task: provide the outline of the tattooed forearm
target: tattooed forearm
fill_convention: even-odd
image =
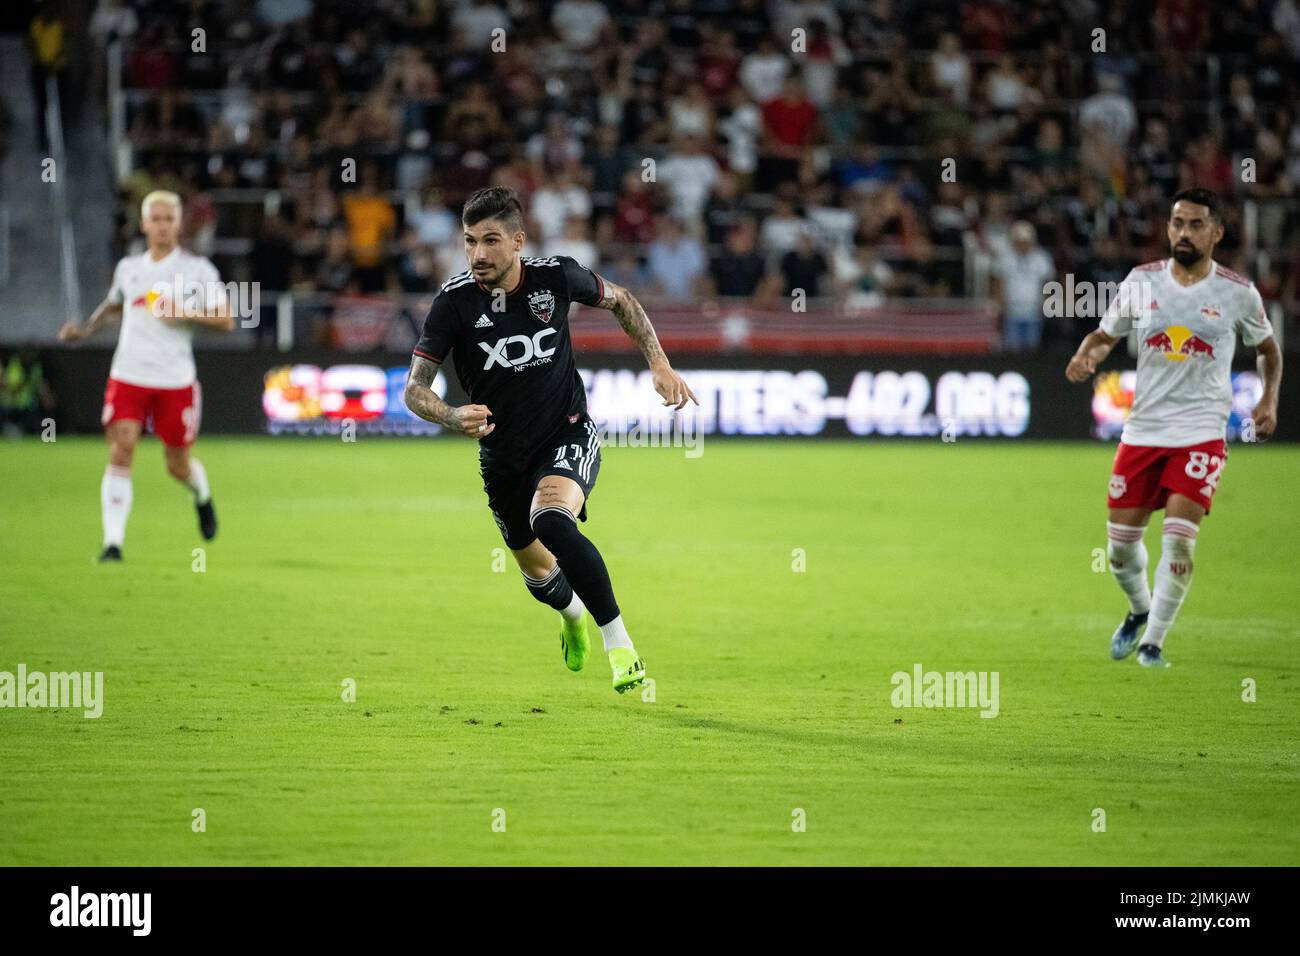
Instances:
[[[657,362],[666,362],[666,356],[644,309],[634,296],[624,288],[611,283],[606,285],[606,294],[598,305],[613,312],[626,334],[637,344],[649,365],[654,366]]]
[[[85,335],[93,334],[113,321],[119,320],[123,312],[123,305],[105,299],[95,310],[84,325],[82,329]]]
[[[437,373],[437,364],[418,355],[413,357],[404,396],[405,403],[412,412],[424,420],[450,428],[458,427],[454,415],[455,409],[441,400],[431,387]]]

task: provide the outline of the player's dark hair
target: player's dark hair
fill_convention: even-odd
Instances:
[[[511,235],[523,229],[523,211],[519,198],[512,188],[500,186],[492,186],[480,189],[471,195],[464,205],[462,213],[462,223],[466,226],[472,226],[488,219],[498,219],[504,224]]]
[[[1196,204],[1206,206],[1212,219],[1217,223],[1222,223],[1221,201],[1218,195],[1213,191],[1199,187],[1181,189],[1173,197],[1170,204],[1170,210],[1178,201],[1185,201]]]

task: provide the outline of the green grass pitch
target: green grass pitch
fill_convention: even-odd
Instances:
[[[0,709],[0,864],[1086,864],[1299,864],[1300,670],[1300,447],[1236,445],[1198,547],[1195,582],[1166,649],[1174,668],[1158,673],[1108,659],[1108,637],[1125,608],[1118,587],[1092,564],[1104,540],[1104,497],[1112,448],[1086,444],[711,441],[695,461],[672,449],[608,449],[585,529],[606,556],[625,618],[655,680],[654,701],[614,694],[600,646],[581,675],[563,668],[555,614],[529,598],[512,563],[493,570],[500,539],[486,507],[469,441],[202,438],[222,528],[201,574],[192,570],[200,541],[188,495],[166,476],[156,440],[140,445],[124,566],[96,566],[103,445],[92,438],[0,444],[0,669],[104,671],[104,715],[91,721],[70,710]],[[890,676],[920,663],[926,670],[999,672],[1000,712],[892,707]],[[1242,701],[1244,679],[1255,680],[1257,701]],[[206,832],[192,830],[193,809],[205,811]],[[345,679],[356,681],[356,702],[342,700]]]

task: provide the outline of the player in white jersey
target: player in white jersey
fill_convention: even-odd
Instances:
[[[1111,570],[1130,602],[1130,612],[1111,638],[1111,657],[1122,660],[1137,647],[1139,664],[1165,668],[1162,646],[1189,588],[1199,524],[1208,512],[1226,461],[1225,433],[1232,400],[1231,365],[1238,335],[1255,350],[1264,392],[1251,418],[1255,438],[1270,438],[1275,428],[1283,358],[1257,289],[1249,280],[1215,263],[1213,253],[1224,232],[1217,195],[1195,187],[1175,195],[1167,228],[1172,257],[1136,267],[1127,276],[1096,330],[1086,336],[1065,371],[1071,382],[1086,382],[1118,341],[1136,330],[1140,347],[1134,403],[1122,435],[1109,483],[1108,557]],[[1148,586],[1144,532],[1152,511],[1164,508],[1161,560],[1154,575],[1154,592]]]
[[[109,448],[109,461],[101,485],[103,535],[102,561],[119,561],[132,499],[130,470],[137,443],[147,424],[164,443],[167,471],[192,491],[203,537],[210,541],[216,534],[216,518],[205,469],[190,453],[200,422],[201,392],[196,376],[191,339],[196,325],[229,332],[234,324],[217,271],[208,260],[178,247],[182,204],[175,193],[155,190],[142,203],[142,229],[148,241],[147,252],[118,262],[109,294],[85,323],[68,322],[58,333],[61,341],[75,342],[93,334],[118,316],[123,321],[106,388],[102,419]]]

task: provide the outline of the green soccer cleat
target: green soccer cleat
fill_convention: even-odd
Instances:
[[[589,643],[585,615],[576,622],[572,622],[566,619],[562,620],[561,646],[566,667],[575,672],[581,671],[585,664],[589,653]]]
[[[612,681],[614,689],[621,694],[641,685],[646,677],[644,663],[632,648],[617,647],[610,650],[608,654],[613,676]]]

